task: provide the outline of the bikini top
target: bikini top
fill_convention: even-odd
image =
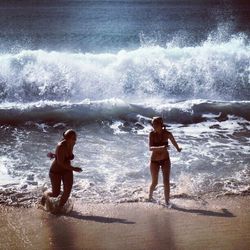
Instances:
[[[153,140],[153,145],[151,146],[157,146],[155,147],[162,146],[167,146],[168,148],[168,138],[167,140],[165,139],[164,138],[165,131],[162,133],[161,134],[159,140],[158,138],[156,139],[154,135]],[[166,132],[168,133],[167,130]]]
[[[74,154],[73,154],[70,156],[66,157],[66,161],[69,161],[74,159]],[[55,159],[57,159],[56,154],[54,156]]]

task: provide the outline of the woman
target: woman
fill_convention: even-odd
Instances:
[[[80,172],[83,170],[78,167],[71,166],[71,161],[74,157],[73,152],[73,148],[75,144],[77,136],[75,130],[70,129],[63,133],[63,140],[58,143],[57,145],[55,154],[51,153],[47,153],[49,158],[54,159],[51,166],[49,174],[51,182],[52,188],[52,192],[46,192],[43,197],[41,202],[44,206],[47,197],[58,197],[60,193],[61,187],[61,181],[63,184],[63,192],[59,202],[58,206],[54,212],[59,212],[67,201],[70,195],[73,183],[73,171]]]
[[[166,205],[170,204],[169,203],[170,187],[170,181],[169,183],[170,175],[170,167],[171,165],[168,150],[168,138],[177,150],[179,152],[181,151],[171,132],[167,131],[165,126],[161,117],[156,117],[152,119],[152,124],[154,131],[150,132],[149,139],[149,145],[150,151],[152,151],[150,168],[152,179],[152,183],[150,187],[149,194],[149,200],[152,200],[153,192],[155,188],[158,183],[158,176],[160,167],[161,167],[163,175],[164,188],[164,192]]]

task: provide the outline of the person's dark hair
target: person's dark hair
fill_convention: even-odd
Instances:
[[[166,130],[166,126],[163,121],[163,118],[161,117],[153,117],[151,124],[153,125],[156,124],[160,124],[164,130]]]
[[[76,136],[76,132],[72,129],[69,129],[64,132],[63,133],[63,138],[66,139],[70,138],[72,136]]]

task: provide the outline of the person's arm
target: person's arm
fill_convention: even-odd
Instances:
[[[166,148],[165,144],[164,146],[153,146],[153,142],[152,133],[150,133],[149,138],[149,150],[152,151],[160,151]]]
[[[171,134],[173,133],[169,133],[169,138],[171,142],[174,146],[178,152],[181,152],[182,148],[179,147],[173,135]]]
[[[56,154],[55,154],[51,152],[50,151],[47,155],[47,158],[48,156],[51,160],[55,158]]]
[[[66,151],[64,146],[63,145],[59,145],[56,151],[56,158],[59,165],[66,170],[77,171],[75,172],[80,172],[83,170],[80,168],[71,166],[70,161],[65,161],[65,157]]]

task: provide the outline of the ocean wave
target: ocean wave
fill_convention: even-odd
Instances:
[[[0,54],[0,102],[34,102],[42,100],[52,100],[76,102],[85,99],[95,100],[117,98],[133,101],[149,98],[164,98],[191,99],[196,98],[230,100],[250,100],[250,49],[247,39],[240,35],[223,42],[208,40],[200,45],[192,47],[181,47],[168,43],[166,47],[154,46],[144,46],[131,51],[122,50],[116,53],[104,53],[100,54],[86,53],[52,52],[41,50],[24,50],[16,54]]]
[[[140,121],[143,123],[148,123],[153,116],[162,116],[167,123],[172,123],[189,124],[202,122],[211,119],[215,119],[219,121],[227,120],[229,115],[231,115],[250,120],[250,101],[232,102],[219,102],[203,100],[197,100],[178,102],[173,102],[162,104],[150,102],[150,103],[137,104],[129,103],[119,99],[109,99],[107,100],[95,101],[85,100],[79,103],[42,101],[38,102],[25,104],[13,103],[5,103],[0,105],[0,124],[24,124],[28,122],[41,122],[51,124],[63,122],[76,124],[78,123],[82,124],[106,121],[116,121],[121,120],[127,122],[136,123]]]

